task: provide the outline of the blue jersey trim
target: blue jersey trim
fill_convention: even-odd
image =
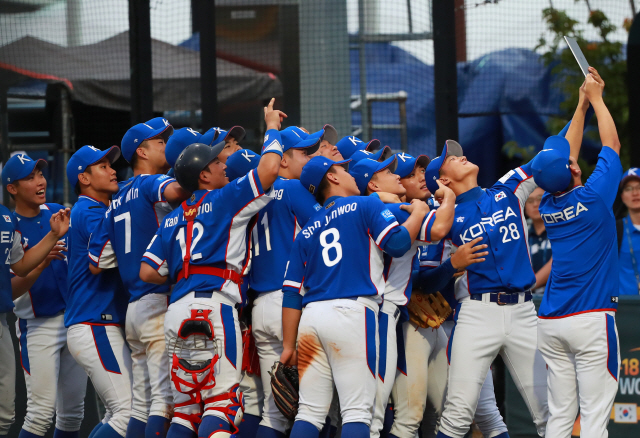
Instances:
[[[221,308],[220,312],[224,331],[225,347],[225,356],[235,369],[236,367],[237,353],[236,340],[235,323],[233,315],[233,309],[231,305],[221,304]]]
[[[459,302],[455,309],[454,322],[454,326],[451,332],[447,346],[446,353],[449,366],[450,365],[451,359],[452,342],[457,324],[457,322],[459,315],[461,307],[461,305]]]
[[[20,339],[19,338],[20,346],[20,354],[21,364],[25,372],[30,375],[30,365],[28,352],[27,341],[27,335],[28,329],[27,324],[27,320],[23,319],[19,319]]]
[[[376,344],[375,340],[376,330],[376,316],[373,310],[372,310],[365,306],[365,320],[366,342],[366,355],[367,363],[371,373],[375,380],[376,376]]]
[[[121,372],[116,358],[107,335],[105,326],[91,325],[91,328],[95,343],[97,352],[104,369],[109,372],[116,374],[121,374]]]
[[[606,324],[607,342],[608,350],[607,367],[609,372],[614,379],[614,380],[618,381],[618,373],[619,369],[618,358],[618,345],[617,336],[614,317],[608,314],[605,314],[606,318]]]
[[[398,355],[397,364],[397,370],[406,376],[407,374],[407,367],[406,360],[405,345],[403,329],[403,324],[399,324],[396,326],[397,346],[397,351]]]
[[[387,335],[389,320],[389,314],[380,311],[379,316],[379,352],[378,375],[383,383],[384,381],[386,372],[387,350],[387,341],[388,333]]]

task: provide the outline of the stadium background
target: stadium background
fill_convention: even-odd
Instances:
[[[570,117],[574,94],[581,80],[577,66],[559,38],[565,34],[577,36],[588,60],[601,71],[607,85],[608,101],[621,135],[623,165],[640,165],[640,133],[629,129],[640,116],[638,84],[639,70],[640,25],[632,26],[637,7],[633,0],[281,0],[165,0],[163,0],[0,0],[0,159],[4,162],[13,151],[27,151],[31,156],[49,160],[47,200],[72,205],[76,199],[63,174],[69,154],[86,143],[103,149],[119,142],[128,126],[163,114],[176,128],[189,126],[202,132],[213,126],[243,125],[248,134],[243,146],[258,150],[263,133],[262,106],[272,95],[289,117],[286,123],[300,125],[314,132],[327,122],[336,127],[340,136],[355,135],[365,140],[377,138],[397,151],[437,156],[445,138],[458,138],[470,160],[481,165],[480,185],[489,185],[507,170],[535,155],[548,135],[555,133]],[[530,436],[526,414],[521,418],[521,400],[512,400],[513,386],[497,365],[496,374],[499,401],[513,436]],[[582,161],[587,174],[601,147],[597,135],[586,135]],[[16,437],[24,411],[24,400],[17,401]],[[627,401],[637,404],[640,391],[627,391]],[[129,171],[122,158],[117,164],[122,179]],[[637,436],[639,428],[634,422],[631,436]],[[88,415],[98,408],[88,405]]]

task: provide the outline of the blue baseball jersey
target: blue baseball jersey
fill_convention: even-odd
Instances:
[[[431,242],[431,229],[435,221],[436,213],[434,209],[430,213],[425,216],[420,232],[409,250],[401,257],[393,257],[388,254],[384,253],[384,276],[385,280],[384,299],[398,306],[403,306],[407,304],[411,296],[412,284],[412,274],[414,263],[417,259],[418,255],[418,248],[423,245],[434,246],[438,242]],[[387,207],[400,223],[404,223],[409,218],[410,214],[399,207],[402,205],[411,205],[406,203],[401,204],[386,204]]]
[[[217,190],[197,190],[190,199],[186,201],[188,212],[190,207],[200,203],[194,221],[190,257],[190,266],[211,267],[224,270],[230,270],[242,276],[249,260],[250,230],[249,224],[256,214],[273,199],[264,193],[256,168],[244,176]],[[199,292],[219,291],[239,304],[242,300],[240,286],[234,282],[215,275],[191,273],[188,278],[178,279],[186,253],[187,231],[187,222],[184,217],[185,209],[181,206],[165,217],[141,260],[153,267],[163,276],[169,276],[170,283],[176,283],[171,292],[171,302],[173,303],[192,291]]]
[[[21,235],[17,228],[17,221],[8,208],[0,204],[0,214],[2,217],[0,220],[0,250],[3,255],[4,262],[0,266],[0,314],[9,312],[14,308],[14,304],[12,300],[11,273],[11,265],[18,262],[23,258],[24,254]]]
[[[299,293],[302,297],[302,306],[317,301],[366,296],[382,296],[385,288],[383,251],[381,249],[392,235],[400,230],[399,224],[395,216],[378,198],[354,196],[329,198],[322,209],[313,216],[297,236],[291,254],[290,261],[283,286],[283,293]]]
[[[101,202],[85,195],[81,195],[71,211],[70,228],[67,234],[68,244],[68,261],[69,265],[68,280],[68,287],[66,297],[65,327],[80,323],[107,324],[124,325],[128,298],[117,268],[104,270],[100,275],[94,275],[89,271],[88,250],[89,241],[92,233],[96,228],[107,210],[107,206]]]
[[[303,187],[299,180],[289,180],[278,176],[270,195],[273,200],[263,209],[259,213],[257,222],[252,231],[252,257],[250,275],[250,287],[259,293],[263,293],[281,289],[291,250],[296,237],[311,216],[322,208],[308,190]]]
[[[169,293],[168,284],[157,285],[144,282],[139,278],[140,262],[146,248],[158,229],[160,223],[172,209],[164,196],[165,187],[176,180],[166,175],[138,175],[128,180],[114,197],[100,224],[91,237],[89,248],[89,261],[96,267],[108,269],[118,266],[125,287],[129,294],[129,301],[133,302],[148,294],[155,293]]]
[[[558,318],[586,312],[616,310],[619,292],[618,265],[618,252],[615,219],[612,209],[622,175],[622,167],[618,154],[609,147],[603,146],[596,167],[584,186],[578,186],[567,192],[556,196],[546,193],[543,197],[539,209],[553,248],[552,268],[539,311],[540,318]]]
[[[485,190],[477,187],[457,196],[454,221],[448,237],[456,248],[478,237],[483,236],[482,243],[489,245],[487,249],[488,253],[484,262],[470,265],[462,276],[456,281],[455,294],[458,300],[471,294],[498,292],[514,293],[529,290],[535,283],[535,275],[531,266],[528,245],[526,220],[524,214],[524,205],[531,192],[538,186],[534,183],[529,163],[509,172],[491,187]]]
[[[65,296],[67,292],[67,278],[68,264],[65,256],[64,260],[53,260],[48,267],[44,269],[29,291],[14,301],[14,312],[20,319],[29,319],[56,315],[65,310]],[[48,203],[41,205],[38,215],[31,217],[24,217],[14,212],[13,215],[17,222],[24,244],[25,251],[40,242],[51,230],[49,220],[53,214],[65,208],[61,205]],[[59,240],[66,242],[66,235]]]

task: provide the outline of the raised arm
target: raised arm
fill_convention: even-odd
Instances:
[[[587,110],[589,109],[589,101],[585,93],[586,80],[579,89],[579,101],[569,127],[565,136],[570,145],[570,156],[574,158],[574,162],[578,159],[583,137],[584,127]]]
[[[273,98],[264,110],[267,130],[263,147],[262,157],[257,168],[257,173],[264,191],[268,190],[276,180],[279,170],[282,157],[282,149],[280,137],[278,131],[280,128],[282,120],[287,116],[282,111],[272,109],[276,98]]]
[[[435,214],[435,220],[431,230],[431,241],[435,242],[444,238],[449,232],[452,226],[455,212],[455,201],[456,197],[454,193],[451,189],[443,185],[438,179],[439,190],[433,195],[440,200],[440,206]]]
[[[611,115],[603,100],[602,94],[604,87],[604,81],[596,73],[592,72],[590,67],[590,73],[586,79],[585,92],[594,109],[598,122],[599,131],[602,144],[611,148],[619,155],[620,151],[620,143],[615,124]]]

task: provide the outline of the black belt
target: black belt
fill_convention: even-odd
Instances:
[[[194,291],[194,298],[212,298],[213,292],[209,292],[199,291],[201,292],[196,291],[195,293]]]
[[[498,292],[496,293],[487,293],[490,297],[490,302],[495,303],[499,305],[505,305],[518,304],[519,300],[519,294],[523,292],[506,293],[508,292]],[[470,297],[471,300],[483,301],[483,295],[487,294],[471,294]],[[526,291],[523,302],[527,302],[532,299],[532,295],[531,291]]]

